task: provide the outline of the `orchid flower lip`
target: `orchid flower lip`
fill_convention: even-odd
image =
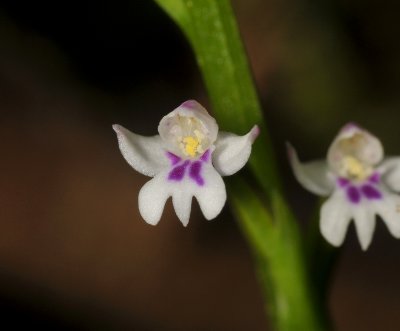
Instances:
[[[221,176],[232,175],[241,169],[249,159],[253,143],[261,131],[255,125],[246,135],[240,136],[230,133],[220,131],[214,118],[210,116],[204,107],[194,100],[187,100],[161,119],[158,128],[159,135],[148,137],[141,136],[131,132],[120,125],[114,124],[113,128],[117,134],[119,147],[123,156],[130,166],[140,173],[152,177],[140,190],[138,200],[140,213],[145,221],[152,225],[157,224],[161,218],[166,201],[171,197],[174,208],[179,219],[184,226],[188,225],[191,209],[192,197],[196,198],[206,219],[211,220],[218,216],[226,202],[226,188]]]

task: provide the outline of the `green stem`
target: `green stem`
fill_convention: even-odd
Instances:
[[[206,85],[216,118],[223,130],[239,133],[246,133],[255,123],[260,126],[261,134],[258,140],[263,141],[255,145],[250,161],[250,165],[259,183],[266,192],[280,188],[279,178],[275,160],[266,126],[263,121],[261,107],[254,86],[247,59],[230,3],[226,0],[155,0],[175,21],[179,25],[191,44]]]
[[[236,213],[239,217],[240,225],[250,244],[254,254],[258,276],[268,303],[266,309],[274,325],[274,330],[284,331],[307,330],[313,331],[329,329],[324,306],[315,293],[305,254],[298,227],[289,210],[279,194],[275,194],[273,198],[273,224],[271,216],[260,199],[242,179],[236,178],[230,181],[230,192],[241,192],[241,195],[235,194],[231,195]]]
[[[192,46],[207,88],[216,118],[223,129],[241,134],[247,132],[255,123],[260,126],[262,134],[254,145],[250,166],[256,185],[250,185],[240,175],[229,180],[229,193],[241,227],[254,254],[257,272],[268,304],[268,310],[277,331],[296,331],[300,330],[315,331],[324,330],[321,311],[316,302],[308,266],[305,260],[305,251],[297,224],[282,196],[281,186],[274,156],[246,56],[229,0],[155,0],[175,21],[185,34]]]

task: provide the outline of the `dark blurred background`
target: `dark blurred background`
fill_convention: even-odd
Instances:
[[[208,106],[206,94],[190,48],[177,28],[152,1],[32,1],[0,0],[0,7],[0,208],[0,322],[3,330],[33,327],[56,330],[90,330],[259,331],[268,329],[262,299],[252,267],[251,255],[228,208],[213,222],[204,221],[196,204],[188,227],[184,228],[177,219],[169,202],[159,226],[151,228],[138,215],[137,194],[147,178],[130,169],[120,154],[111,124],[119,123],[140,134],[155,134],[159,118],[187,99],[194,98]],[[289,198],[302,223],[306,224],[316,200],[296,183],[288,170],[283,143],[290,139],[304,160],[324,157],[328,146],[339,127],[351,120],[359,123],[383,139],[388,154],[399,154],[400,87],[399,4],[392,1],[352,0],[234,0],[233,4],[249,56],[255,79],[284,177]],[[371,248],[365,253],[361,252],[352,227],[338,263],[329,297],[329,305],[337,331],[400,330],[400,241],[391,238],[384,226],[379,223]]]

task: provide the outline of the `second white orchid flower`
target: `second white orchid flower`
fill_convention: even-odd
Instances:
[[[197,199],[204,216],[208,219],[213,219],[221,212],[226,200],[226,192],[225,185],[221,177],[231,175],[240,170],[246,163],[250,155],[252,144],[260,132],[255,125],[248,134],[241,136],[225,132],[218,132],[218,126],[216,122],[199,103],[193,100],[189,100],[161,119],[158,129],[159,135],[148,137],[137,135],[118,125],[112,126],[117,133],[120,150],[127,162],[137,171],[145,175],[154,177],[143,186],[139,193],[139,211],[146,222],[153,225],[159,222],[167,199],[171,196],[174,208],[178,217],[184,226],[188,224],[193,196]]]
[[[323,204],[320,214],[320,229],[322,234],[328,242],[335,246],[339,246],[343,243],[350,221],[354,220],[359,241],[363,250],[367,249],[371,243],[376,221],[376,216],[380,216],[393,236],[400,239],[400,198],[395,192],[400,192],[400,158],[392,158],[384,159],[384,152],[380,141],[370,133],[354,124],[347,124],[339,133],[328,150],[327,159],[308,163],[300,163],[296,152],[289,144],[288,148],[289,158],[296,178],[306,189],[315,194],[322,196],[329,196],[328,200]]]

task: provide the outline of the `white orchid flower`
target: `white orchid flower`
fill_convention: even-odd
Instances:
[[[252,144],[259,133],[259,128],[255,125],[248,134],[241,136],[225,132],[218,132],[218,126],[216,122],[199,103],[193,100],[189,100],[161,119],[158,129],[159,135],[148,137],[135,134],[119,125],[112,125],[118,136],[119,147],[125,160],[137,171],[147,176],[154,177],[143,186],[139,194],[139,210],[144,220],[149,224],[156,225],[160,219],[167,199],[171,196],[174,208],[179,219],[185,227],[188,223],[191,209],[192,196],[196,198],[206,219],[210,220],[214,218],[221,212],[226,200],[226,188],[221,176],[229,176],[240,170],[247,162],[251,152]]]
[[[376,222],[376,216],[380,216],[393,236],[400,239],[400,198],[395,192],[400,191],[400,158],[390,158],[384,159],[384,152],[380,141],[370,133],[354,124],[350,123],[343,127],[329,148],[326,160],[316,161],[308,163],[300,163],[296,152],[289,144],[288,149],[289,157],[295,176],[304,188],[317,195],[330,197],[322,206],[320,214],[320,229],[322,234],[328,242],[334,246],[339,246],[343,243],[350,221],[354,219],[357,235],[362,249],[366,250],[370,245]]]

